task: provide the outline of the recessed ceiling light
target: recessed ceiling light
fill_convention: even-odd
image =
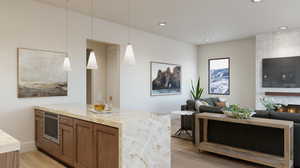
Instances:
[[[288,26],[282,26],[278,28],[281,30],[287,30],[288,28]]]
[[[258,3],[263,1],[262,0],[250,0],[254,3]]]
[[[163,27],[167,25],[167,22],[165,21],[161,21],[157,24],[162,27]]]

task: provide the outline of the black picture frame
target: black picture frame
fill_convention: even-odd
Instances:
[[[177,64],[167,63],[163,62],[151,61],[150,64],[150,96],[163,96],[174,95],[178,95],[182,94],[182,66]],[[153,83],[153,79],[152,77],[154,72],[153,71],[153,65],[155,64],[159,64],[167,66],[172,66],[179,67],[180,71],[180,81],[179,86],[180,84],[179,91],[175,92],[165,93],[154,93]]]
[[[230,65],[231,61],[230,57],[225,57],[223,58],[214,58],[208,59],[208,94],[213,95],[230,95],[231,91],[230,87],[231,77],[231,72]],[[211,83],[212,85],[211,80],[211,62],[213,61],[217,61],[220,60],[228,60],[228,91],[224,92],[226,93],[221,93],[211,92]]]

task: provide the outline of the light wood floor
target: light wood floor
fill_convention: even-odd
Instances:
[[[172,168],[264,168],[261,166],[247,162],[242,161],[208,153],[200,153],[196,150],[191,142],[185,140],[181,140],[176,138],[172,138]],[[43,153],[37,151],[30,152],[21,154],[21,168],[66,168]]]
[[[20,159],[20,168],[65,168],[64,166],[52,159],[46,155],[38,151],[31,151],[33,152],[23,153],[21,154]]]
[[[198,152],[198,150],[194,148],[194,146],[191,142],[174,138],[172,138],[172,154],[171,152],[172,158],[172,168],[267,168],[267,167],[255,164],[222,156],[213,154],[206,152]]]

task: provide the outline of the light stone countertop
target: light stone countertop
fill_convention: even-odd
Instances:
[[[109,114],[98,114],[91,112],[86,104],[76,104],[71,104],[45,105],[35,106],[34,109],[40,110],[74,118],[82,120],[114,127],[119,129],[119,150],[120,154],[119,158],[120,162],[120,168],[171,168],[171,134],[170,113],[155,113],[140,111],[132,111],[115,109]]]
[[[0,154],[2,153],[6,153],[10,152],[19,151],[20,149],[20,142],[16,139],[11,136],[5,132],[1,130],[0,131]]]
[[[72,103],[68,104],[61,104],[45,105],[35,106],[34,109],[36,109],[53,113],[78,119],[82,120],[96,123],[118,128],[121,128],[121,125],[127,122],[134,121],[142,119],[148,119],[154,116],[158,116],[156,117],[167,115],[166,113],[154,113],[139,111],[123,111],[125,110],[120,111],[119,109],[115,108],[113,109],[111,113],[105,113],[101,114],[92,112],[89,109],[89,105],[83,104],[79,104]]]

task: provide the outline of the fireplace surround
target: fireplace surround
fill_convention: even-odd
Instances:
[[[281,112],[296,113],[300,113],[300,105],[292,104],[288,104],[290,105],[283,106],[277,110],[277,112]]]

